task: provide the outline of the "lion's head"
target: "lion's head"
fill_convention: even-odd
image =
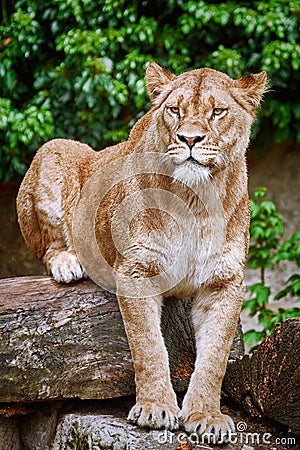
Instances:
[[[174,178],[192,184],[204,181],[231,163],[235,163],[236,159],[244,156],[249,140],[250,133],[256,110],[267,87],[267,76],[266,72],[246,76],[235,80],[223,73],[209,68],[198,69],[176,76],[152,62],[148,67],[146,73],[147,87],[153,107],[153,116],[156,122],[161,144],[161,149],[172,162],[174,169]]]

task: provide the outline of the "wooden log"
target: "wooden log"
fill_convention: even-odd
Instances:
[[[104,398],[134,394],[134,375],[131,356],[115,295],[101,289],[89,280],[70,285],[59,285],[50,277],[23,277],[0,280],[0,402],[15,402],[74,397],[87,398]]]
[[[296,433],[300,433],[300,318],[288,319],[277,325],[272,335],[266,338],[252,355],[245,355],[241,360],[237,360],[228,365],[223,385],[224,392],[241,405],[253,416],[263,416],[279,422],[288,426]]]
[[[57,284],[52,278],[43,276],[35,277],[30,276],[0,280],[0,402],[20,402],[78,397],[84,399],[94,399],[111,398],[134,394],[135,390],[132,359],[118,305],[115,295],[102,289],[89,280],[68,285]],[[191,299],[179,301],[171,298],[164,302],[162,321],[162,329],[169,355],[172,381],[176,391],[182,391],[186,389],[194,367],[195,353],[194,335],[190,317]],[[240,337],[233,351],[233,355],[240,354]]]
[[[118,305],[115,295],[104,290],[88,280],[68,285],[57,284],[51,277],[24,277],[0,280],[0,402],[19,402],[78,397],[84,399],[91,398],[95,399],[119,397],[134,394],[135,390],[132,359]],[[189,300],[182,302],[168,300],[164,308],[163,328],[170,351],[170,362],[174,387],[178,390],[186,389],[193,366],[195,353],[192,330],[189,319],[185,311],[191,309]]]

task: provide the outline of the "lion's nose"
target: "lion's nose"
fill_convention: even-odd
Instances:
[[[179,140],[187,144],[190,149],[192,149],[192,148],[195,144],[200,142],[204,140],[206,136],[205,135],[201,136],[195,136],[191,137],[178,134],[178,136],[177,134]]]

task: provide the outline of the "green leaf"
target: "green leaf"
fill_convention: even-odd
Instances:
[[[268,200],[265,200],[260,203],[261,208],[263,208],[269,215],[276,211],[276,207],[274,203],[272,201]]]
[[[253,344],[257,344],[265,337],[265,333],[262,331],[250,330],[244,333],[244,341],[247,346],[253,346]],[[254,350],[253,348],[252,350]]]

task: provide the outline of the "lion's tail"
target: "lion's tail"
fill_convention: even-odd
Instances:
[[[38,218],[35,207],[33,186],[31,181],[32,177],[32,171],[35,167],[30,167],[21,184],[16,201],[16,206],[19,226],[25,242],[29,249],[35,254],[38,259],[42,258],[45,250],[41,231]]]

